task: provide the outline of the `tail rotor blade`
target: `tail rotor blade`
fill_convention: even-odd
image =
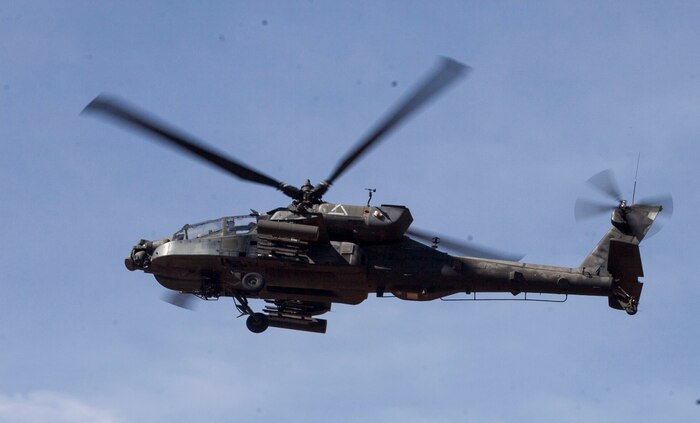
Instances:
[[[648,220],[646,217],[646,212],[642,211],[641,214],[638,209],[633,206],[629,208],[629,210],[625,217],[625,219],[629,227],[630,234],[636,237],[640,241],[648,235],[650,231]]]
[[[586,183],[598,191],[604,194],[613,200],[618,202],[623,198],[613,172],[612,169],[607,169],[596,174],[590,178]]]
[[[673,215],[674,206],[672,197],[670,193],[666,193],[657,196],[647,197],[640,200],[639,204],[648,205],[661,205],[662,210],[654,224],[649,230],[646,236],[647,238],[656,234],[669,222]]]
[[[668,220],[673,214],[673,199],[671,193],[667,193],[656,196],[642,198],[639,202],[639,204],[650,205],[658,205],[662,206],[662,215]]]
[[[612,212],[616,207],[616,205],[580,198],[579,197],[576,201],[574,210],[575,220],[578,221],[587,219],[602,215],[603,214]]]

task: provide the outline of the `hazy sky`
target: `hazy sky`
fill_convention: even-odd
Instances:
[[[0,0],[0,220],[5,223],[0,268],[0,418],[1,422],[280,421],[388,422],[699,421],[700,355],[697,265],[697,191],[700,121],[700,2],[694,2],[291,2],[21,2]],[[159,301],[164,289],[149,275],[127,272],[122,259],[139,239],[168,236],[187,223],[286,205],[286,198],[274,190],[239,181],[107,122],[78,114],[101,91],[120,96],[278,179],[295,184],[326,177],[339,158],[417,81],[427,73],[441,54],[473,66],[472,74],[397,131],[336,183],[326,200],[363,205],[367,187],[376,187],[375,202],[410,206],[417,226],[511,251],[528,253],[524,261],[576,267],[610,226],[606,216],[575,225],[572,208],[588,177],[605,168],[614,168],[626,193],[630,197],[637,155],[641,153],[637,196],[673,193],[676,213],[661,233],[642,243],[645,286],[637,316],[610,309],[605,298],[572,297],[564,304],[498,302],[470,303],[415,303],[371,297],[359,306],[333,306],[326,335],[271,329],[261,335],[250,334],[228,300],[201,304],[193,313]]]

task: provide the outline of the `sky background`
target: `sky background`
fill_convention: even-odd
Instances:
[[[221,421],[451,422],[455,421],[694,422],[700,418],[700,355],[697,265],[697,190],[700,124],[700,2],[392,2],[388,1],[172,2],[21,2],[0,0],[0,215],[4,237],[0,265],[0,422],[160,422]],[[662,232],[642,243],[645,288],[636,317],[609,308],[604,297],[572,297],[564,304],[508,302],[456,303],[415,303],[371,297],[359,306],[333,306],[326,335],[271,329],[261,335],[250,334],[228,300],[200,304],[194,313],[159,301],[164,289],[148,274],[127,272],[122,261],[138,239],[168,236],[187,223],[286,205],[286,198],[274,190],[240,181],[106,121],[78,114],[101,91],[117,95],[277,178],[296,185],[326,177],[340,157],[431,68],[442,54],[474,67],[470,75],[395,132],[340,179],[325,200],[363,205],[367,187],[377,188],[374,202],[410,206],[416,226],[526,255],[527,262],[577,267],[610,225],[606,215],[577,225],[572,216],[576,197],[588,193],[583,183],[596,172],[613,167],[629,199],[639,152],[638,197],[672,192],[676,211]]]

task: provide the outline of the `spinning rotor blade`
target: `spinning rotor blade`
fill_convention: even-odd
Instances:
[[[640,240],[658,233],[673,214],[673,200],[671,194],[665,194],[653,197],[648,197],[632,204],[625,204],[611,169],[607,169],[594,175],[586,183],[601,193],[612,199],[616,203],[596,201],[580,198],[576,200],[574,212],[576,222],[606,213],[611,215],[613,211],[619,207],[631,233]],[[647,215],[649,207],[661,206],[661,212],[652,225],[650,229]],[[635,192],[636,190],[636,175],[635,177]]]
[[[649,231],[646,217],[646,213],[642,211],[631,206],[625,217],[625,220],[629,228],[629,233],[634,236],[641,241],[647,234],[645,230]]]
[[[194,306],[196,298],[195,295],[178,292],[165,292],[161,297],[162,300],[166,302],[181,308],[189,310],[194,310]]]
[[[86,106],[82,113],[101,113],[117,122],[124,123],[152,135],[165,144],[187,152],[241,179],[279,189],[289,196],[293,196],[297,190],[262,173],[210,149],[201,142],[158,121],[116,99],[100,94]]]
[[[660,195],[651,197],[646,197],[637,204],[650,205],[662,205],[662,210],[654,224],[649,230],[646,236],[647,238],[657,234],[672,217],[674,208],[673,205],[673,199],[670,193]]]
[[[439,239],[438,245],[455,252],[463,256],[510,261],[520,261],[525,255],[509,253],[481,246],[477,244],[463,241],[452,238],[440,236],[422,230],[410,228],[407,232],[408,235],[420,240],[433,244],[435,238]]]
[[[368,135],[357,143],[356,147],[346,155],[327,179],[322,184],[326,185],[326,189],[371,147],[377,143],[411,114],[426,103],[467,71],[469,67],[452,59],[444,57],[439,61],[439,67],[431,74],[402,102]]]
[[[576,221],[578,221],[594,217],[607,213],[611,213],[617,206],[617,204],[613,205],[606,203],[579,198],[576,200],[574,212]]]
[[[670,193],[660,195],[651,197],[646,197],[638,202],[637,204],[650,205],[661,205],[663,215],[665,215],[667,219],[671,217],[673,213],[673,199]]]
[[[622,196],[612,169],[607,169],[596,174],[587,180],[587,184],[612,199],[618,202],[622,199]]]

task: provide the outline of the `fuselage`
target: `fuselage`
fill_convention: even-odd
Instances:
[[[370,294],[391,294],[405,300],[426,301],[460,293],[489,292],[573,294],[609,296],[612,282],[611,277],[586,274],[582,269],[529,264],[518,262],[454,256],[416,241],[402,234],[395,240],[376,242],[325,240],[307,240],[258,233],[257,219],[249,217],[229,217],[187,226],[170,238],[157,242],[142,270],[153,275],[165,288],[206,296],[235,296],[241,294],[252,295],[241,291],[241,277],[252,272],[265,276],[265,287],[253,296],[265,299],[278,299],[358,304]]]

